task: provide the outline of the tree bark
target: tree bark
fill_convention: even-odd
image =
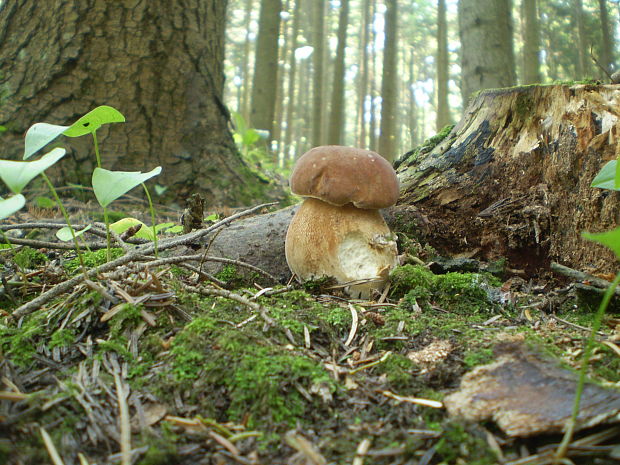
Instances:
[[[278,69],[278,41],[280,30],[280,13],[282,9],[282,0],[262,0],[259,19],[259,29],[256,48],[256,56],[252,89],[251,125],[256,128],[269,131],[269,142],[273,137]]]
[[[331,105],[331,117],[329,122],[327,143],[333,145],[342,145],[342,134],[344,123],[344,103],[345,69],[345,55],[347,31],[349,8],[349,0],[341,0],[338,30],[338,42],[333,77],[333,81]]]
[[[98,132],[104,168],[124,171],[149,170],[160,164],[164,168],[156,182],[167,186],[177,198],[184,198],[197,189],[213,204],[249,204],[265,191],[265,187],[241,160],[228,129],[228,111],[221,100],[224,79],[223,70],[225,0],[152,1],[131,3],[88,0],[73,2],[50,0],[43,9],[37,0],[17,0],[3,4],[0,10],[0,39],[3,44],[0,54],[0,123],[10,128],[3,136],[3,157],[22,158],[24,133],[35,121],[67,125],[98,105],[106,104],[116,107],[125,115],[127,123],[103,126]],[[88,186],[95,161],[92,138],[82,137],[60,141],[69,153],[52,173],[55,183],[78,183]]]
[[[323,145],[323,109],[323,93],[324,81],[323,83],[324,65],[324,52],[325,36],[324,32],[325,8],[325,4],[321,1],[314,2],[313,11],[314,15],[313,22],[313,91],[312,114],[312,144],[315,146]]]
[[[396,158],[397,136],[397,103],[396,101],[398,93],[397,76],[397,53],[398,41],[397,37],[398,19],[398,6],[396,0],[387,0],[386,5],[387,7],[385,15],[385,36],[383,56],[383,66],[381,90],[381,97],[382,101],[379,143],[379,153],[391,163]]]
[[[620,153],[620,90],[615,86],[558,86],[516,88],[482,92],[470,103],[463,118],[448,136],[432,150],[404,160],[397,171],[401,182],[401,196],[397,205],[383,211],[389,226],[402,239],[406,236],[431,245],[443,256],[460,255],[484,260],[507,259],[509,268],[524,270],[531,278],[547,271],[551,261],[590,272],[609,272],[617,269],[615,256],[604,247],[582,240],[581,231],[599,232],[612,229],[620,223],[620,193],[590,188],[591,181],[605,162]],[[248,262],[269,271],[283,282],[291,276],[284,258],[284,237],[295,207],[288,208],[236,223],[217,237],[211,249],[214,253]]]
[[[614,71],[617,67],[614,66],[613,54],[614,46],[614,36],[612,32],[609,16],[606,3],[606,0],[598,0],[599,8],[599,14],[602,32],[601,43],[601,54],[600,61],[603,67],[610,73]],[[600,77],[605,78],[605,75]]]
[[[511,86],[516,83],[514,54],[512,43],[512,33],[511,0],[459,0],[458,5],[459,31],[462,45],[461,54],[461,89],[463,100],[465,106],[472,94],[478,90]]]
[[[540,31],[537,7],[537,0],[523,0],[521,7],[521,12],[523,27],[523,84],[532,84],[541,82],[540,65]]]
[[[436,83],[437,93],[437,107],[436,128],[437,132],[447,125],[452,124],[448,96],[449,66],[449,59],[447,39],[447,31],[446,4],[445,0],[438,0],[437,5],[437,79]]]

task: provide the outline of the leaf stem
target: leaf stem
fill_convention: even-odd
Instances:
[[[593,348],[596,335],[601,325],[604,314],[615,292],[615,288],[620,284],[620,271],[612,282],[608,287],[601,301],[593,322],[592,328],[587,340],[582,360],[571,418],[570,418],[564,435],[562,441],[555,454],[553,464],[560,463],[565,456],[575,431],[581,398],[585,384],[587,369]]]
[[[81,267],[84,276],[86,276],[86,268],[77,237],[75,233],[74,229],[71,224],[68,214],[57,193],[53,185],[47,175],[42,171],[41,175],[48,186],[58,206],[62,213],[66,223],[70,231],[72,237]]]
[[[154,253],[156,258],[158,258],[158,243],[156,226],[155,221],[155,211],[149,191],[145,183],[142,183],[145,192],[148,200],[151,215],[152,227],[154,246]]]

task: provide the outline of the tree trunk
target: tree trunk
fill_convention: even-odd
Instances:
[[[344,123],[344,106],[345,54],[347,31],[349,7],[349,0],[341,0],[338,29],[338,42],[333,76],[333,81],[331,105],[331,114],[328,131],[328,144],[335,145],[342,145],[342,134]]]
[[[282,7],[282,0],[262,0],[259,19],[259,29],[256,48],[256,56],[252,89],[251,125],[256,128],[269,131],[269,142],[273,137],[278,67],[278,41],[280,29],[280,14]]]
[[[44,9],[36,0],[17,0],[3,4],[0,10],[0,39],[3,45],[0,54],[0,123],[10,128],[3,134],[3,157],[20,158],[23,152],[23,133],[35,122],[69,124],[98,105],[107,104],[116,107],[125,115],[127,122],[103,127],[98,133],[104,168],[127,171],[148,170],[162,164],[163,170],[156,182],[170,187],[168,191],[181,198],[198,189],[211,203],[230,204],[250,204],[266,189],[241,161],[227,126],[229,113],[221,100],[223,89],[223,49],[226,0],[161,1],[139,2],[130,7],[124,2],[89,0],[74,2],[50,0]],[[88,186],[95,159],[91,137],[61,140],[69,153],[52,173],[55,183],[78,183]]]
[[[523,26],[523,84],[532,84],[541,82],[540,67],[540,32],[537,8],[537,0],[523,0],[521,13]]]
[[[602,32],[601,53],[600,62],[609,74],[615,70],[613,58],[614,42],[614,38],[611,27],[606,2],[606,0],[598,0],[599,8],[599,14]],[[600,77],[605,78],[605,75]]]
[[[437,111],[436,128],[437,132],[447,125],[452,124],[448,99],[449,61],[447,37],[446,0],[438,0],[437,5],[437,79],[436,83],[437,93]]]
[[[379,153],[391,163],[396,157],[397,137],[397,103],[396,101],[398,93],[397,76],[398,71],[397,67],[398,41],[397,37],[398,17],[397,0],[387,0],[386,5],[387,7],[385,15],[385,34],[381,91],[381,96],[382,100],[379,145]]]
[[[413,160],[405,160],[398,171],[401,182],[401,204],[415,206],[428,220],[425,230],[430,243],[444,253],[458,253],[489,259],[507,257],[513,267],[534,271],[554,260],[575,268],[591,267],[603,271],[611,271],[615,266],[615,258],[605,248],[583,241],[581,231],[597,232],[612,229],[620,220],[619,194],[589,187],[593,178],[607,160],[614,158],[619,150],[620,91],[614,86],[541,86],[485,91],[478,95],[467,108],[463,118],[446,139],[430,152]]]
[[[359,139],[357,145],[361,148],[368,148],[367,135],[366,112],[366,105],[368,93],[369,69],[369,64],[368,49],[370,37],[370,0],[363,0],[363,16],[360,34],[360,44],[359,49],[360,59],[358,75],[358,108],[357,123]]]
[[[578,52],[577,75],[577,79],[584,79],[589,77],[590,68],[589,65],[589,49],[588,40],[585,23],[585,13],[583,9],[583,4],[582,0],[574,0],[574,12],[577,29],[577,44]]]
[[[323,97],[324,49],[325,37],[324,30],[325,4],[321,1],[315,1],[313,8],[314,17],[313,20],[313,44],[314,48],[313,55],[313,101],[312,108],[313,112],[312,121],[312,144],[315,146],[323,145]]]
[[[461,54],[461,89],[464,107],[474,92],[485,89],[512,86],[516,83],[514,55],[512,44],[511,0],[459,0],[458,5],[459,31],[462,45]]]
[[[239,111],[246,122],[250,122],[251,102],[251,68],[250,64],[251,44],[252,44],[251,35],[252,7],[254,1],[251,0],[246,0],[245,7],[245,14],[244,23],[246,31],[244,42],[243,56],[242,79],[243,94],[242,99],[242,105]]]
[[[285,137],[283,146],[284,154],[284,164],[285,168],[290,167],[296,157],[291,151],[291,145],[296,114],[295,110],[296,100],[296,82],[297,64],[296,51],[298,47],[299,25],[299,13],[301,9],[302,0],[296,0],[293,13],[291,39],[291,48],[287,90],[288,96],[288,100],[286,110],[286,122]]]

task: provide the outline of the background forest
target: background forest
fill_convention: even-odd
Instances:
[[[447,125],[458,121],[466,101],[473,92],[484,88],[590,79],[610,82],[603,68],[610,74],[617,69],[620,2],[600,0],[421,0],[417,1],[387,0],[230,0],[228,11],[225,75],[225,103],[243,117],[240,133],[246,134],[242,123],[267,131],[280,168],[287,168],[293,159],[313,146],[327,144],[352,145],[372,149],[393,160]]]

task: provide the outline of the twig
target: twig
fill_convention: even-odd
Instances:
[[[51,438],[47,432],[43,427],[40,427],[40,432],[42,437],[51,459],[54,465],[64,465],[64,463],[55,447]]]
[[[113,270],[118,267],[137,260],[143,260],[143,256],[154,252],[154,246],[151,242],[137,247],[134,251],[107,263],[95,269],[90,270],[83,274],[77,276],[59,284],[35,298],[31,301],[17,308],[11,315],[15,318],[19,318],[39,308],[43,305],[59,295],[69,290],[81,282],[85,279],[94,277],[99,273],[103,273]],[[276,201],[268,204],[263,204],[238,213],[227,218],[213,225],[206,229],[190,233],[184,236],[160,241],[158,246],[159,252],[181,245],[186,245],[195,241],[215,230],[224,226],[236,219],[250,214],[264,207],[275,205]]]
[[[113,372],[116,388],[119,407],[120,439],[122,465],[131,465],[131,429],[130,424],[129,411],[123,385],[122,381],[119,374],[120,369],[115,362]]]
[[[603,289],[607,289],[611,283],[605,279],[599,278],[590,274],[573,269],[555,262],[551,262],[550,266],[551,270],[557,273],[561,274],[581,283],[586,282],[595,287]],[[620,287],[615,292],[620,296]]]
[[[182,287],[188,291],[210,296],[217,296],[227,298],[238,302],[246,306],[259,313],[265,322],[272,326],[275,326],[275,321],[267,313],[266,308],[240,295],[224,289],[218,289],[211,287],[196,287],[181,283]]]

